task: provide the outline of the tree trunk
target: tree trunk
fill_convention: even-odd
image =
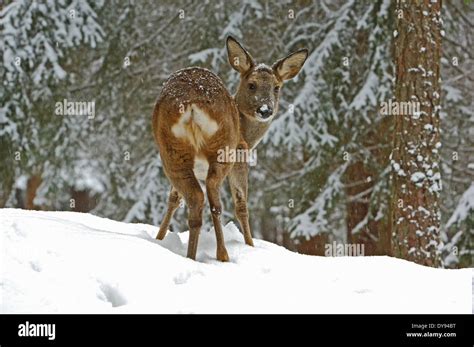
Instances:
[[[95,198],[91,196],[88,190],[81,190],[71,189],[71,198],[74,204],[70,204],[71,211],[80,212],[86,213],[90,211],[97,206],[97,202]]]
[[[440,135],[439,131],[440,85],[441,27],[440,17],[441,1],[426,0],[418,1],[397,1],[394,61],[396,70],[395,93],[396,104],[392,111],[395,121],[394,145],[391,158],[392,172],[392,247],[393,255],[428,266],[439,266],[439,244],[440,212],[438,200],[441,187],[439,160]],[[402,105],[409,105],[403,109]]]
[[[27,185],[25,197],[25,209],[32,210],[39,210],[40,208],[39,206],[35,205],[34,200],[37,194],[37,191],[42,182],[41,176],[37,175],[33,175],[27,180]]]
[[[370,192],[358,201],[348,201],[346,205],[347,211],[346,226],[347,224],[347,242],[351,244],[364,244],[364,256],[382,255],[386,255],[390,254],[390,247],[387,247],[387,237],[384,235],[390,233],[390,227],[383,219],[376,221],[372,217],[367,221],[364,226],[359,227],[359,223],[364,223],[364,219],[368,217],[370,206]],[[371,189],[374,185],[374,181],[369,179],[377,176],[369,170],[361,160],[353,164],[347,169],[346,174],[348,182],[366,182],[346,188],[346,193],[349,198],[354,197],[362,193]],[[355,232],[356,228],[359,229]]]
[[[310,255],[325,256],[325,250],[328,243],[328,233],[322,233],[312,237],[308,240],[301,238],[299,243],[296,246],[297,252],[300,253]]]

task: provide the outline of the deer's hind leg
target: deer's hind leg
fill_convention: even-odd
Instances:
[[[215,162],[209,166],[209,168],[206,180],[206,189],[208,197],[214,228],[215,230],[217,247],[216,256],[217,260],[225,262],[229,261],[229,257],[226,249],[220,216],[222,212],[222,208],[220,200],[220,192],[219,190],[223,181],[232,167],[232,165],[228,163],[223,163]]]
[[[169,196],[167,210],[164,218],[160,226],[159,232],[156,238],[161,241],[166,235],[171,219],[173,216],[177,208],[179,207],[180,201],[182,197],[180,193],[172,186],[171,189]]]
[[[177,191],[185,200],[188,210],[189,241],[188,246],[187,257],[196,260],[197,248],[200,231],[202,224],[202,215],[204,203],[204,194],[197,179],[196,179],[192,170],[185,172],[178,177],[170,178],[173,186]]]

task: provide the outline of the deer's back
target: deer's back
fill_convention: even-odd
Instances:
[[[223,107],[225,103],[232,99],[220,78],[210,71],[206,69],[195,67],[180,70],[172,74],[164,84],[163,88],[160,95],[159,101],[170,103],[178,107],[182,103],[196,102],[214,107]]]
[[[235,148],[240,137],[239,124],[239,114],[234,100],[225,87],[220,78],[208,70],[200,68],[190,68],[178,71],[171,75],[164,85],[154,110],[153,121],[154,134],[165,166],[172,166],[177,153],[181,154],[182,159],[189,156],[191,165],[196,157],[205,157],[207,161],[215,160],[218,150],[226,147]]]

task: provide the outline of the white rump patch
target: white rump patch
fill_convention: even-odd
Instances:
[[[178,138],[185,139],[193,145],[197,152],[204,144],[206,139],[210,137],[217,132],[219,126],[216,121],[211,118],[207,113],[194,104],[190,104],[186,109],[177,123],[172,126],[172,133]]]
[[[209,115],[205,112],[195,105],[193,105],[195,104],[191,105],[193,112],[193,120],[208,137],[212,136],[218,129],[218,125],[216,121],[209,117]]]
[[[192,114],[190,109],[188,108],[181,116],[178,122],[172,126],[172,131],[175,136],[179,138],[185,138],[187,132],[186,125],[189,124]]]
[[[193,171],[195,176],[198,180],[205,181],[207,178],[207,176],[209,168],[209,163],[206,158],[202,157],[195,157]]]

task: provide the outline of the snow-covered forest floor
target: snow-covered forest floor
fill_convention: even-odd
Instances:
[[[2,208],[0,212],[1,249],[1,313],[286,313],[472,313],[472,269],[453,270],[435,269],[388,257],[343,257],[335,258],[300,255],[268,242],[256,240],[254,249],[244,245],[240,231],[230,222],[225,228],[226,243],[231,260],[229,264],[215,261],[215,237],[213,232],[203,231],[200,238],[197,262],[185,258],[188,233],[169,233],[163,242],[153,239],[158,230],[157,226],[123,223],[86,214],[70,212],[41,212]]]

